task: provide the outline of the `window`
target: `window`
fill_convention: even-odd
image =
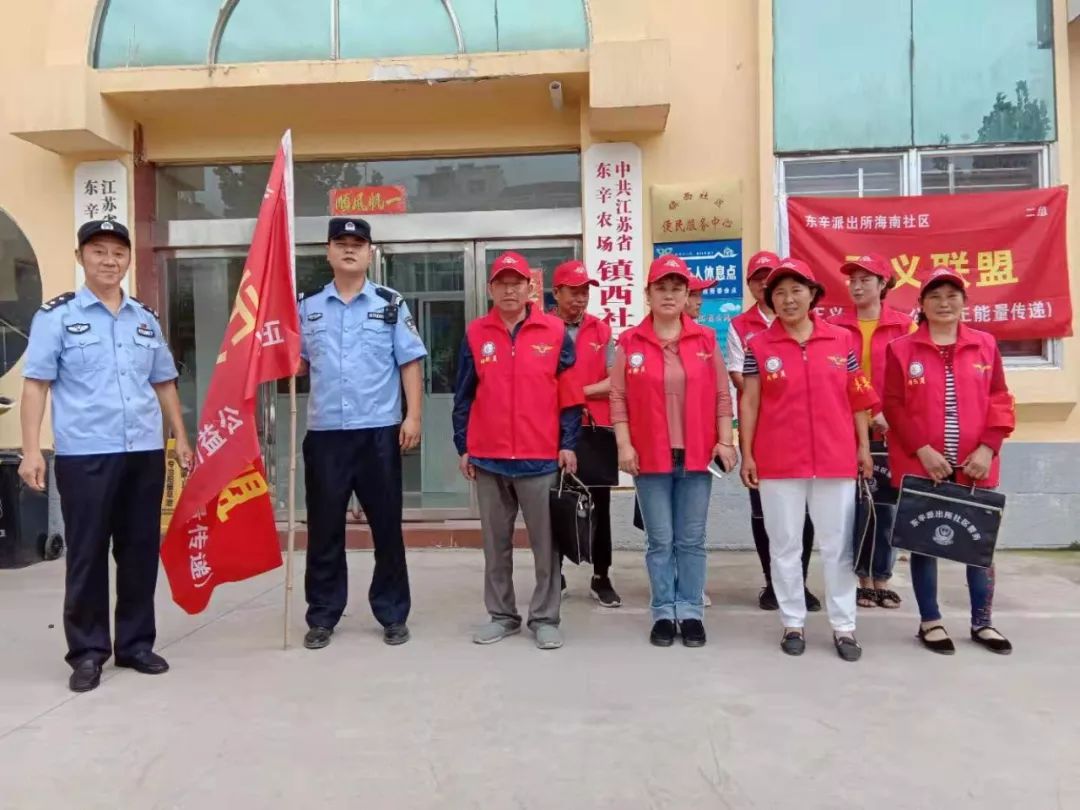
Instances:
[[[774,108],[776,152],[787,153],[847,149],[869,149],[1053,142],[1056,138],[1052,0],[828,0],[774,0]]]
[[[1049,147],[1011,147],[995,149],[944,150],[940,149],[912,150],[897,155],[817,156],[779,159],[778,182],[778,223],[780,230],[778,242],[783,252],[788,252],[786,196],[870,196],[971,193],[1038,188],[1050,185]],[[1015,367],[1055,366],[1059,364],[1060,340],[998,341],[1006,366]]]
[[[326,216],[330,214],[330,190],[369,186],[404,185],[409,213],[580,207],[581,203],[580,157],[576,152],[544,155],[509,155],[486,157],[356,161],[299,162],[294,165],[296,216]],[[200,166],[167,166],[157,170],[158,220],[255,218],[258,212],[269,173],[269,163]]]
[[[95,68],[301,60],[347,59],[555,49],[587,49],[590,27],[584,0],[409,0],[188,0],[182,3],[161,0],[103,0],[89,59]]]
[[[0,376],[7,374],[16,364],[25,352],[32,319],[42,302],[42,288],[37,259],[31,245],[14,220],[0,210]]]
[[[785,182],[787,194],[794,196],[833,196],[848,197],[897,196],[903,194],[903,155],[897,156],[809,160],[786,163]]]

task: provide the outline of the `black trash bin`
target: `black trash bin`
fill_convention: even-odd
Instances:
[[[17,452],[0,451],[0,568],[21,568],[41,561],[58,557],[64,548],[62,538],[49,536],[49,504],[47,492],[37,492],[24,484],[17,473],[21,458]]]

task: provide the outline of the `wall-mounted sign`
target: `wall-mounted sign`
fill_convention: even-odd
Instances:
[[[74,222],[76,230],[87,221],[104,220],[121,223],[131,229],[131,224],[128,215],[128,169],[121,161],[93,161],[78,164],[75,169],[74,184]],[[75,281],[77,289],[85,282],[82,266],[75,265]],[[122,285],[125,291],[130,291],[130,279],[135,270],[132,266]]]
[[[407,212],[407,194],[405,186],[393,185],[391,186],[369,186],[339,189],[333,189],[330,193],[330,211],[332,216],[356,216],[380,214],[402,214]]]
[[[742,240],[737,240],[703,242],[655,244],[654,251],[656,257],[672,253],[684,259],[692,273],[703,280],[713,282],[714,286],[702,292],[702,305],[698,322],[716,331],[718,343],[722,351],[726,351],[728,330],[731,320],[743,311],[743,301]]]
[[[600,282],[598,292],[590,297],[589,311],[609,324],[616,337],[624,330],[637,324],[644,315],[644,274],[641,264],[644,258],[642,157],[640,148],[634,143],[597,143],[586,149],[583,158],[584,253],[590,277]]]
[[[654,242],[660,243],[725,240],[738,239],[742,237],[742,204],[740,183],[736,181],[707,181],[653,186],[651,194],[652,208],[652,234]]]

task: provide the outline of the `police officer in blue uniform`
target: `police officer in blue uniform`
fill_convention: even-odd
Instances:
[[[401,295],[366,278],[373,256],[369,223],[357,218],[330,219],[327,255],[335,280],[313,294],[300,296],[299,313],[302,335],[301,356],[310,373],[311,390],[308,406],[308,431],[303,443],[308,521],[308,544],[305,580],[308,631],[303,642],[308,649],[325,648],[346,607],[348,579],[345,551],[345,519],[350,495],[356,495],[372,530],[375,564],[369,595],[372,612],[383,628],[385,643],[395,645],[409,641],[407,621],[411,603],[402,530],[402,453],[420,444],[423,384],[422,361],[427,353],[410,312]],[[402,420],[401,389],[405,391],[406,411]]]
[[[131,263],[130,236],[123,224],[93,220],[79,228],[76,258],[85,270],[85,287],[46,302],[32,320],[25,367],[21,414],[23,457],[19,472],[29,487],[45,489],[46,464],[40,448],[40,430],[48,395],[52,393],[52,419],[56,453],[55,470],[67,540],[64,622],[73,691],[85,692],[99,686],[103,664],[114,654],[116,665],[150,675],[168,671],[167,661],[152,651],[156,636],[154,596],[158,571],[161,508],[165,471],[163,416],[174,436],[182,465],[189,466],[191,457],[175,383],[178,374],[154,311],[123,291],[120,285]],[[109,591],[109,538],[116,564],[115,645],[110,640]]]

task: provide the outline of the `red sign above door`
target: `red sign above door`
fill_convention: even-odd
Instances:
[[[407,198],[405,186],[393,185],[391,186],[369,186],[339,189],[333,189],[330,193],[330,210],[332,216],[353,216],[377,214],[402,214],[407,212]]]

